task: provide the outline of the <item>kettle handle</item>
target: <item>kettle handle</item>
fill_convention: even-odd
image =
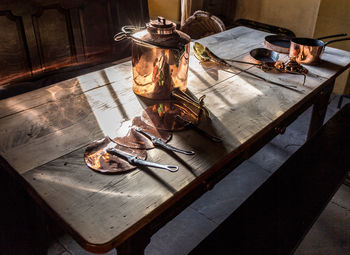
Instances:
[[[145,27],[140,27],[129,25],[125,26],[124,26],[120,29],[123,31],[118,33],[114,36],[114,40],[116,41],[120,41],[123,40],[127,38],[133,33],[139,31],[143,29],[145,29]]]
[[[184,50],[180,47],[166,47],[160,44],[153,42],[148,42],[141,39],[133,36],[133,33],[141,30],[145,28],[146,27],[139,27],[128,25],[129,26],[124,26],[121,28],[122,32],[120,32],[115,35],[114,36],[114,40],[118,42],[127,38],[130,38],[139,43],[145,45],[152,47],[162,48],[164,49],[168,49],[176,51],[182,51]]]
[[[113,36],[114,41],[117,41],[118,42],[123,40],[129,37],[128,36],[127,34],[123,32],[120,32]]]
[[[130,34],[131,33],[132,33],[145,29],[145,27],[140,27],[131,25],[127,25],[125,26],[124,26],[121,28],[122,32]]]

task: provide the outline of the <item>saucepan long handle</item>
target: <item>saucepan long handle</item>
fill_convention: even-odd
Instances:
[[[317,40],[320,40],[330,38],[338,37],[343,36],[347,36],[347,34],[345,33],[340,33],[342,34],[337,34],[333,35],[325,36],[317,38]]]
[[[328,44],[340,41],[350,40],[350,37],[346,37],[348,38],[343,38],[329,41],[324,43],[324,46],[328,45]]]

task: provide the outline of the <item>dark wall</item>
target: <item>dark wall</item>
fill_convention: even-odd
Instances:
[[[234,0],[203,0],[203,9],[217,16],[224,22],[225,26],[229,27],[229,26],[233,24],[234,20],[235,11],[236,5],[236,1]]]
[[[128,24],[144,24],[148,19],[148,11],[147,0],[27,0],[1,0],[0,5],[0,85],[30,77],[34,77],[49,73],[58,69],[70,67],[79,67],[83,65],[107,62],[128,56],[130,52],[125,42],[117,43],[113,41],[113,35],[120,31],[120,26]]]

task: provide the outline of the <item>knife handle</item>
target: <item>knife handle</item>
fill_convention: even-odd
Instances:
[[[124,158],[131,164],[133,165],[146,166],[158,168],[167,170],[171,172],[175,172],[178,171],[178,166],[172,165],[165,165],[152,162],[145,160],[140,159],[136,156],[130,155],[128,154],[115,149],[116,148],[108,148],[107,151],[108,153],[115,154]]]
[[[163,169],[167,170],[171,172],[175,172],[179,170],[178,166],[172,165],[168,165],[160,164],[144,160],[140,159],[136,157],[132,158],[130,160],[131,165],[132,164],[136,164],[142,166],[154,167],[156,168]]]

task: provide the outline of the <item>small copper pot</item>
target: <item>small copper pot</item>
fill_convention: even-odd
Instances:
[[[322,62],[320,58],[324,50],[326,45],[335,42],[347,40],[350,40],[350,37],[333,40],[326,42],[319,40],[322,39],[341,36],[345,36],[347,34],[338,34],[336,35],[328,36],[316,39],[308,38],[292,38],[291,41],[289,53],[289,58],[295,57],[297,62],[300,64],[316,65]]]

